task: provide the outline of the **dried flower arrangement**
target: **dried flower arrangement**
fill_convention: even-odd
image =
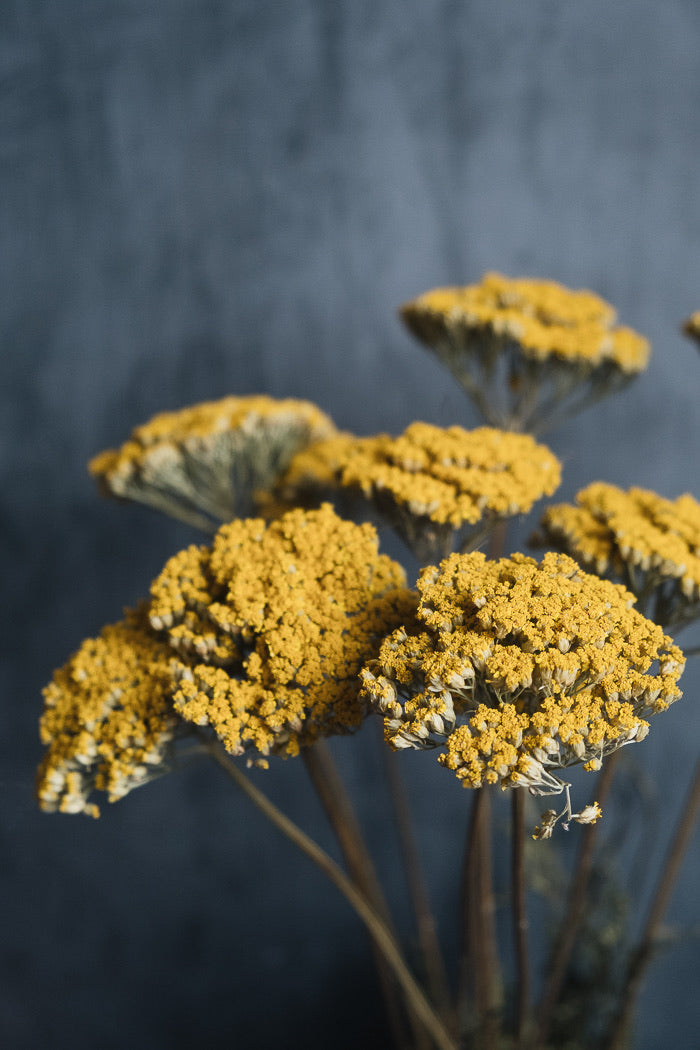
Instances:
[[[566,977],[582,924],[599,820],[620,749],[647,736],[650,719],[681,697],[678,681],[688,655],[667,635],[700,618],[700,506],[689,494],[672,501],[641,489],[621,490],[600,481],[579,492],[576,504],[546,508],[535,543],[549,548],[540,561],[521,553],[499,558],[508,519],[526,512],[560,485],[559,461],[533,435],[627,384],[647,363],[650,348],[641,335],[615,324],[615,311],[596,295],[547,282],[486,275],[478,285],[429,291],[401,309],[406,326],[450,369],[481,413],[485,425],[471,431],[416,422],[398,437],[341,434],[322,411],[307,402],[236,396],[159,415],[136,429],[121,449],[101,453],[89,466],[103,493],[146,504],[214,535],[209,545],[193,545],[169,559],[140,605],[81,646],[45,689],[41,735],[46,751],[36,783],[42,809],[98,816],[95,791],[113,801],[176,766],[184,743],[215,759],[264,814],[320,866],[352,904],[372,936],[381,988],[393,1010],[397,1048],[598,1048],[622,1050],[656,935],[700,804],[700,763],[643,932],[629,958],[610,1016],[561,1035],[556,1018],[568,1010]],[[451,997],[437,940],[429,923],[422,928],[423,984],[409,967],[324,738],[354,732],[373,713],[383,718],[386,747],[401,751],[439,749],[438,762],[471,790],[473,801],[463,880],[462,951],[456,1000]],[[561,926],[546,967],[539,1004],[532,1003],[524,849],[527,795],[563,795],[563,808],[545,810],[531,833],[539,850],[556,850],[556,826],[585,825]],[[268,769],[271,756],[301,756],[337,834],[348,871],[344,871],[252,784],[235,759]],[[502,996],[491,879],[490,798],[497,788],[512,798],[511,846],[515,968],[511,1000]],[[375,522],[392,528],[423,565],[415,588],[407,585],[403,566],[379,551]],[[564,771],[574,764],[599,777],[595,799],[573,808]],[[490,557],[474,548],[491,537]],[[697,315],[684,328],[697,339]]]

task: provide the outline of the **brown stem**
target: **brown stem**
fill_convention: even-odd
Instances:
[[[493,1050],[497,1044],[497,1015],[500,1003],[500,988],[491,848],[491,799],[486,787],[475,789],[464,860],[461,890],[462,908],[462,943],[458,992],[458,1016],[461,1023],[468,1026],[472,1012],[470,1005],[474,1004],[477,1038],[476,1045],[485,1050]]]
[[[314,745],[302,749],[301,754],[309,776],[336,837],[347,868],[353,881],[382,919],[392,936],[396,937],[386,900],[382,892],[371,857],[366,847],[354,809],[341,780],[330,752],[324,741],[319,740]],[[401,1001],[393,974],[382,952],[373,939],[372,943],[379,980],[391,1030],[397,1047],[411,1046]],[[415,1033],[420,1047],[424,1039],[423,1029],[420,1025]]]
[[[405,994],[406,1000],[425,1026],[436,1046],[444,1050],[457,1050],[456,1045],[410,972],[399,947],[384,923],[365,897],[324,850],[271,802],[230,759],[228,755],[220,745],[209,741],[208,751],[228,775],[266,817],[310,859],[316,864],[347,899],[369,931],[390,965]]]
[[[538,1024],[538,1045],[545,1045],[549,1032],[553,1011],[561,991],[570,959],[585,910],[586,894],[592,868],[595,842],[597,838],[599,822],[582,827],[578,854],[561,925],[547,969],[547,974],[539,1009]],[[597,785],[597,800],[601,808],[607,799],[614,777],[621,751],[617,751],[605,759]]]
[[[646,972],[653,955],[659,927],[666,910],[700,811],[700,760],[696,766],[693,780],[682,811],[660,875],[640,941],[630,961],[620,1001],[620,1008],[613,1021],[608,1039],[605,1044],[606,1050],[620,1050],[625,1044],[631,1019]]]
[[[451,1021],[451,1007],[445,966],[437,934],[435,919],[429,901],[426,884],[416,845],[406,791],[398,768],[397,756],[383,744],[382,751],[389,788],[394,810],[409,891],[414,911],[419,941],[426,971],[427,983],[433,1000],[444,1017]]]
[[[520,1050],[524,1043],[529,1027],[530,994],[531,982],[528,948],[528,923],[526,901],[525,855],[525,818],[526,798],[523,789],[513,789],[512,794],[512,890],[513,927],[517,978],[516,1013],[516,1050]]]

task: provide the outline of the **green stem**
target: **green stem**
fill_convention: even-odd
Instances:
[[[410,1007],[420,1019],[431,1036],[436,1046],[444,1050],[457,1050],[456,1045],[408,969],[398,945],[372,906],[328,854],[267,798],[230,759],[227,753],[218,744],[210,743],[209,752],[228,775],[264,815],[311,860],[317,865],[346,898],[363,922],[386,958],[402,988]]]

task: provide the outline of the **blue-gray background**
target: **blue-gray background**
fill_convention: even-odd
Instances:
[[[316,399],[344,428],[398,431],[416,417],[441,423],[477,422],[461,393],[396,323],[396,305],[434,284],[475,282],[485,269],[552,278],[600,292],[655,345],[651,368],[630,390],[549,437],[565,464],[564,499],[594,478],[651,487],[668,496],[700,489],[700,359],[677,325],[700,301],[700,6],[693,0],[577,0],[356,0],[266,4],[256,0],[3,0],[0,10],[0,289],[2,628],[0,1042],[13,1050],[37,1047],[379,1047],[385,1035],[366,940],[350,910],[213,769],[195,769],[159,782],[106,809],[100,822],[37,813],[32,793],[41,687],[79,642],[140,597],[167,556],[195,536],[149,511],[100,502],[85,472],[85,461],[155,411],[227,393],[263,392]],[[402,756],[442,934],[453,951],[456,886],[469,797],[429,756]],[[647,887],[695,761],[700,720],[689,670],[684,700],[660,720],[637,758],[655,783],[660,832],[629,880],[635,890]],[[697,941],[687,939],[657,963],[643,999],[638,1048],[698,1044]],[[376,734],[369,727],[336,750],[406,934],[412,930],[385,805]],[[298,762],[289,762],[256,779],[332,851],[333,843]],[[668,920],[691,935],[698,922],[698,841],[694,842]]]

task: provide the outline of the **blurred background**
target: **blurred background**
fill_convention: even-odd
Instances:
[[[0,542],[2,546],[0,902],[0,1042],[12,1050],[51,1045],[86,1048],[382,1047],[387,1037],[365,932],[338,893],[260,817],[215,768],[195,767],[137,791],[95,820],[39,813],[32,796],[42,687],[82,640],[140,598],[169,554],[200,537],[150,510],[101,502],[86,471],[86,460],[157,411],[228,394],[264,393],[313,399],[344,429],[398,432],[416,418],[443,424],[479,422],[453,380],[400,328],[396,307],[431,286],[477,281],[488,268],[591,288],[617,306],[621,320],[650,337],[654,351],[649,371],[629,389],[546,437],[564,463],[563,500],[594,479],[700,496],[700,359],[678,326],[700,303],[700,5],[688,0],[512,4],[506,0],[299,0],[287,5],[231,0],[5,0],[0,7]],[[637,749],[635,786],[610,815],[608,836],[630,831],[631,891],[647,893],[695,763],[700,717],[694,695],[699,675],[691,666],[684,675],[685,695]],[[636,1048],[699,1046],[697,994],[700,842],[696,836],[667,917],[672,948],[655,962],[641,1002]],[[430,754],[400,755],[441,933],[454,955],[457,888],[470,798]],[[333,745],[405,936],[413,934],[388,808],[376,725],[366,724],[358,738]],[[300,762],[277,762],[254,780],[336,856],[335,846]],[[537,515],[508,534],[511,549],[522,545]],[[566,860],[576,843],[574,831],[556,847]]]

